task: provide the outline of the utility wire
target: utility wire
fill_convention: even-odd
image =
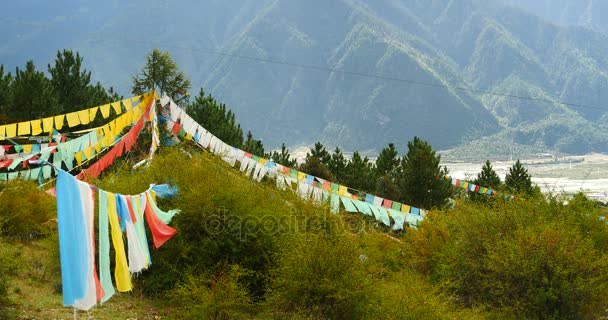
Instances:
[[[257,62],[268,63],[298,68],[312,70],[343,74],[374,79],[397,82],[430,87],[463,91],[479,94],[483,94],[510,98],[522,100],[551,103],[576,108],[583,108],[608,111],[608,108],[588,105],[557,100],[510,94],[492,91],[476,89],[467,87],[443,84],[424,82],[405,78],[395,77],[378,74],[353,71],[324,66],[306,64],[271,58],[265,58],[233,53],[223,52],[205,48],[197,48],[181,45],[174,45],[163,43],[164,47],[203,53],[213,55],[221,56],[229,58],[247,60]],[[148,41],[138,40],[130,40],[129,43],[136,43],[146,45],[157,46],[157,44]],[[122,47],[119,43],[102,40],[88,40],[97,44],[103,43],[112,44]]]

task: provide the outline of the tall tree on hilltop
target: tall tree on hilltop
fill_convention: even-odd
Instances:
[[[387,148],[384,148],[380,153],[376,161],[376,168],[377,176],[382,176],[387,175],[391,176],[395,171],[399,165],[398,153],[394,144],[393,143],[389,143]]]
[[[314,156],[308,156],[305,162],[300,166],[300,170],[308,174],[324,179],[332,181],[336,180],[335,178],[327,166],[323,163],[321,161],[318,157]]]
[[[20,70],[17,66],[14,80],[12,86],[10,103],[6,111],[8,115],[16,119],[27,120],[45,117],[57,114],[60,111],[56,93],[49,79],[47,79],[43,72],[37,71],[33,62],[30,59],[26,64],[25,70]]]
[[[374,181],[374,167],[367,157],[362,158],[359,152],[355,151],[353,154],[352,158],[347,164],[345,170],[345,174],[342,182],[347,186],[366,192],[373,192],[375,188]]]
[[[254,139],[252,133],[249,131],[247,134],[247,136],[242,149],[245,151],[258,156],[265,156],[265,153],[263,144],[260,140]]]
[[[0,65],[0,115],[6,116],[6,113],[9,108],[11,97],[11,93],[13,78],[10,73],[5,74],[4,65]]]
[[[297,162],[295,159],[291,158],[291,156],[288,149],[286,148],[285,143],[282,143],[280,152],[274,151],[272,151],[270,158],[273,161],[282,165],[293,168],[296,166]]]
[[[316,142],[313,149],[310,150],[310,153],[307,153],[307,158],[311,156],[319,159],[321,163],[325,164],[326,166],[330,163],[331,156],[330,154],[322,144],[321,142]]]
[[[481,172],[477,176],[473,183],[481,187],[485,187],[493,189],[500,189],[502,185],[500,178],[493,168],[489,160],[487,160],[483,166]],[[492,201],[493,197],[490,197],[486,195],[482,195],[474,193],[470,194],[471,199],[475,201],[482,202]]]
[[[453,189],[449,181],[442,177],[448,173],[447,168],[440,168],[440,158],[428,143],[415,136],[413,140],[408,142],[408,151],[401,161],[401,167],[398,171],[397,182],[401,195],[400,200],[404,203],[418,207],[427,209],[444,207],[453,193]]]
[[[62,114],[63,113],[84,109],[90,107],[97,103],[93,101],[93,92],[90,87],[91,73],[82,68],[82,63],[83,59],[78,53],[74,54],[71,50],[64,50],[57,53],[54,65],[48,64],[48,70],[51,76],[50,81],[57,95]]]
[[[56,93],[61,112],[64,113],[83,109],[115,101],[121,100],[123,98],[116,93],[111,86],[108,91],[98,81],[95,85],[91,83],[91,72],[86,70],[82,66],[83,58],[76,52],[69,50],[58,51],[54,65],[48,65],[48,70],[51,76],[50,81]]]
[[[394,200],[398,198],[398,191],[395,179],[395,173],[399,165],[398,151],[393,143],[389,143],[387,147],[382,150],[376,160],[375,191],[378,196]]]
[[[336,147],[330,158],[328,166],[333,175],[336,179],[337,182],[343,182],[344,177],[346,173],[345,172],[347,162],[344,156],[339,147]]]
[[[168,52],[163,52],[156,48],[146,57],[146,64],[138,75],[133,77],[132,93],[138,95],[148,92],[157,88],[163,93],[165,93],[174,100],[177,100],[180,95],[184,95],[190,88],[190,80],[188,80],[183,72],[179,71],[176,64],[170,56]]]
[[[240,148],[243,144],[243,132],[236,120],[235,114],[223,104],[217,103],[215,99],[210,95],[206,96],[204,90],[201,88],[194,101],[186,106],[186,112],[197,122],[203,127],[227,144]]]
[[[483,166],[481,171],[473,182],[477,185],[496,189],[501,187],[502,183],[500,178],[496,172],[494,171],[492,165],[488,159]]]
[[[516,194],[527,195],[532,195],[534,191],[534,187],[532,186],[531,177],[528,173],[527,168],[526,170],[518,159],[515,164],[510,168],[505,178],[505,185],[508,190]]]

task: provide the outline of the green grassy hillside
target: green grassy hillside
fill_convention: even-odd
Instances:
[[[523,202],[492,202],[481,205],[460,197],[456,209],[432,212],[419,228],[396,233],[360,214],[332,214],[327,207],[302,201],[291,192],[276,189],[272,180],[257,182],[248,179],[216,157],[193,146],[184,144],[171,148],[162,148],[148,168],[130,169],[131,163],[120,161],[100,179],[91,182],[103,189],[124,194],[135,194],[147,189],[150,183],[173,183],[180,189],[177,197],[160,201],[161,208],[178,208],[182,210],[171,223],[180,233],[158,250],[152,250],[152,267],[135,278],[135,292],[118,294],[105,304],[80,314],[81,318],[110,319],[136,318],[147,319],[412,319],[573,318],[607,316],[600,306],[606,304],[608,226],[597,218],[601,211],[591,202],[579,196],[566,207],[556,199],[540,197]],[[0,318],[68,318],[73,310],[61,306],[59,262],[53,199],[36,191],[36,185],[16,181],[2,185],[0,209],[11,203],[32,203],[37,210],[24,210],[0,221],[3,231],[20,219],[20,225],[36,231],[25,239],[2,232],[0,270]],[[0,210],[0,219],[9,214]]]

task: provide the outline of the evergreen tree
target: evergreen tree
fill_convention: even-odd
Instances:
[[[205,91],[201,88],[194,101],[186,106],[186,112],[197,122],[203,127],[227,144],[240,148],[243,144],[243,132],[236,120],[235,114],[223,104],[217,103],[215,99],[210,95],[205,96]],[[261,156],[263,154],[256,154]]]
[[[328,166],[333,175],[336,179],[337,182],[342,182],[345,177],[346,172],[345,171],[347,162],[339,147],[336,147],[329,161],[329,165]]]
[[[531,177],[528,173],[527,168],[526,170],[518,159],[515,164],[510,168],[506,176],[505,181],[505,185],[507,189],[511,192],[516,194],[527,195],[532,195],[534,191],[534,187],[532,186]]]
[[[43,72],[37,71],[33,62],[31,60],[26,63],[25,70],[20,70],[17,66],[14,80],[12,86],[10,103],[6,111],[9,116],[15,119],[26,120],[37,119],[57,114],[60,111],[56,93],[49,79],[47,79]]]
[[[448,173],[447,168],[440,168],[440,158],[428,143],[415,136],[413,140],[408,142],[408,153],[402,158],[401,167],[398,171],[397,180],[397,185],[401,193],[399,199],[404,203],[418,207],[428,209],[436,207],[444,207],[453,193],[453,189],[449,181],[442,177]]]
[[[252,133],[249,131],[247,134],[246,140],[243,146],[242,150],[243,150],[257,156],[265,156],[264,147],[262,143],[261,140],[254,139]]]
[[[71,50],[65,50],[57,53],[54,66],[48,65],[48,70],[51,76],[50,81],[57,95],[61,112],[66,113],[91,107],[97,104],[97,99],[105,100],[106,97],[91,96],[95,93],[99,94],[101,85],[97,88],[90,86],[91,73],[81,68],[83,59],[78,53],[74,54]],[[99,101],[102,103],[106,101]]]
[[[4,65],[0,65],[0,115],[5,117],[10,105],[11,99],[11,92],[13,79],[10,73],[5,74]]]
[[[488,159],[484,165],[483,164],[482,170],[477,177],[473,182],[475,184],[484,187],[492,188],[493,189],[497,189],[501,187],[502,183],[499,176],[493,169],[491,164]]]
[[[291,158],[290,154],[288,149],[286,148],[285,143],[282,143],[280,152],[274,151],[273,150],[270,156],[270,159],[276,163],[282,164],[282,165],[293,168],[296,166],[297,162],[296,160]]]
[[[481,187],[485,187],[490,188],[495,190],[501,188],[502,184],[501,180],[497,173],[493,170],[492,165],[488,159],[485,164],[482,166],[482,170],[472,182],[477,185]],[[493,202],[494,198],[489,196],[476,193],[469,193],[470,198],[474,201],[479,202],[485,202],[483,203]]]
[[[312,156],[317,158],[321,161],[320,162],[327,166],[330,162],[331,156],[330,154],[320,142],[316,142],[313,149],[310,150],[310,153],[307,153],[307,158]]]
[[[139,75],[133,77],[133,83],[132,90],[133,94],[139,95],[158,88],[161,93],[165,93],[174,100],[177,100],[178,96],[186,94],[190,87],[190,82],[186,77],[184,73],[179,71],[176,64],[170,56],[168,52],[163,52],[155,48],[146,58],[146,63]]]
[[[345,174],[343,179],[343,183],[348,186],[366,192],[372,192],[375,190],[374,171],[375,169],[367,157],[362,158],[359,152],[355,151],[351,160],[347,164],[345,170]]]
[[[335,178],[329,169],[328,166],[323,163],[318,157],[314,156],[307,156],[306,161],[300,167],[300,171],[304,172],[317,177],[328,180],[333,181],[337,180]]]
[[[398,187],[395,181],[392,176],[386,174],[381,176],[376,179],[375,192],[378,196],[388,199],[395,200],[399,199],[399,195],[400,196]]]
[[[393,143],[389,143],[387,148],[384,148],[380,153],[376,161],[376,172],[378,177],[386,175],[392,175],[395,171],[399,165],[398,153]]]

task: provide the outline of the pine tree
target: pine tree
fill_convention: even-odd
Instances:
[[[331,155],[321,143],[322,142],[316,142],[313,149],[310,150],[310,153],[307,154],[307,158],[311,156],[319,159],[321,163],[322,163],[327,166],[329,164],[331,157]]]
[[[91,73],[85,70],[81,70],[83,58],[78,53],[74,54],[71,50],[64,50],[57,53],[54,65],[48,65],[48,70],[51,76],[50,81],[58,95],[58,99],[62,113],[70,112],[83,109],[94,106],[97,101],[92,101],[92,95],[94,87],[90,86],[91,77]]]
[[[57,114],[60,111],[56,93],[49,79],[47,79],[43,72],[37,71],[33,62],[31,60],[26,63],[25,70],[20,70],[17,66],[14,80],[12,84],[10,104],[8,106],[6,112],[9,116],[16,119],[25,120],[37,119]]]
[[[11,93],[13,78],[10,73],[5,74],[4,65],[0,65],[0,115],[6,116],[6,112],[8,111],[10,103],[11,97]]]
[[[347,164],[345,170],[345,175],[342,182],[347,186],[366,192],[372,192],[375,190],[374,171],[375,169],[367,157],[362,158],[359,152],[355,151],[351,160]]]
[[[183,72],[178,71],[177,65],[170,56],[168,52],[163,52],[155,48],[146,58],[146,63],[139,75],[133,77],[132,93],[138,95],[145,93],[158,88],[161,93],[165,93],[174,100],[178,100],[178,97],[186,94],[190,87],[190,80],[188,80]]]
[[[304,172],[311,175],[324,179],[332,181],[336,180],[335,178],[327,166],[323,163],[321,161],[318,157],[314,156],[307,156],[306,161],[300,167],[300,171]]]
[[[492,165],[488,159],[483,166],[481,172],[478,174],[476,179],[471,182],[481,187],[485,187],[496,190],[501,188],[502,184],[501,180],[497,173],[493,170]],[[471,199],[478,202],[485,202],[492,201],[493,197],[488,196],[474,193],[471,193],[470,196]]]
[[[286,148],[285,143],[282,143],[280,152],[274,151],[272,151],[270,158],[270,159],[276,163],[282,164],[282,165],[293,168],[296,166],[297,162],[295,159],[292,159],[288,149]]]
[[[249,131],[247,134],[246,140],[243,146],[242,150],[243,150],[257,156],[265,156],[265,153],[263,144],[260,140],[254,139],[252,133]]]
[[[526,170],[518,159],[515,164],[510,168],[508,173],[505,179],[505,185],[508,190],[513,193],[521,195],[532,195],[534,192],[534,187],[532,186],[531,177],[528,173],[527,168]]]
[[[226,143],[236,147],[241,147],[243,144],[243,132],[236,120],[235,114],[224,105],[219,103],[210,95],[206,96],[204,90],[201,88],[194,101],[186,106],[186,112],[198,123],[207,130]]]
[[[482,167],[482,171],[478,174],[477,178],[473,182],[473,183],[480,186],[494,189],[498,189],[502,186],[502,182],[500,178],[497,173],[493,170],[492,165],[488,159]]]
[[[428,143],[415,136],[413,140],[408,142],[408,153],[402,158],[401,165],[398,171],[397,178],[397,185],[401,194],[399,199],[404,203],[418,207],[428,209],[436,207],[444,207],[453,193],[453,189],[449,181],[442,177],[448,173],[447,168],[440,168],[440,158]]]
[[[389,143],[387,148],[384,148],[380,153],[376,161],[376,172],[378,177],[386,175],[392,175],[395,171],[399,165],[398,153],[393,143]]]
[[[346,172],[345,171],[347,162],[339,147],[336,147],[330,158],[328,167],[332,173],[332,175],[336,178],[336,182],[342,182],[345,177]]]

